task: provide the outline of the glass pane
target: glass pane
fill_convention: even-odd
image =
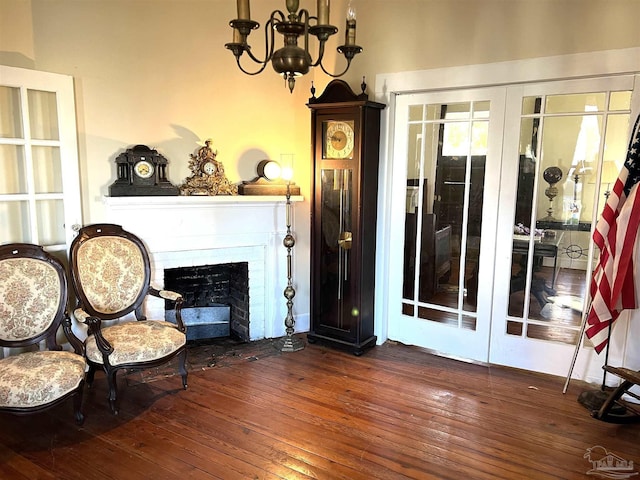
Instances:
[[[21,120],[22,119],[20,101],[20,90],[17,88],[4,86],[0,86],[0,138],[23,138],[23,132]]]
[[[448,312],[436,309],[423,307],[418,307],[418,317],[422,319],[433,321],[439,323],[441,323],[458,326],[458,314],[456,313]]]
[[[31,137],[35,139],[48,140],[59,140],[58,118],[56,99],[56,94],[52,92],[33,90],[28,90],[28,97]]]
[[[429,320],[435,322],[454,326],[458,328],[469,330],[476,330],[477,324],[477,318],[467,315],[461,315],[459,320],[459,315],[456,313],[439,310],[431,308],[419,307],[418,310],[418,318]]]
[[[546,97],[546,104],[545,111],[547,114],[566,113],[582,113],[589,109],[595,111],[601,111],[605,110],[606,102],[606,92],[598,93],[576,94],[554,95]]]
[[[478,318],[467,315],[462,315],[461,318],[461,328],[464,329],[471,330],[475,331],[476,329],[477,319]]]
[[[414,300],[416,260],[416,252],[421,247],[417,244],[418,238],[417,234],[419,226],[418,221],[424,208],[420,208],[420,203],[423,199],[426,201],[425,195],[420,193],[421,180],[420,175],[423,129],[423,124],[410,124],[409,128],[407,170],[407,183],[404,244],[403,297]],[[426,188],[428,182],[424,181],[422,188]]]
[[[463,316],[456,312],[445,312],[436,307],[476,312],[481,223],[483,200],[484,174],[487,146],[489,102],[468,103],[416,106],[409,107],[413,121],[408,128],[408,144],[403,297],[409,302],[403,303],[403,314],[413,315],[415,311],[412,301],[430,303],[430,307],[418,306],[418,317],[472,329],[476,328],[476,318]]]
[[[540,110],[542,102],[542,97],[524,97],[522,105],[522,115],[531,115],[535,114],[540,113]]]
[[[567,328],[555,325],[529,324],[527,328],[527,337],[534,339],[554,341],[574,345],[577,343],[579,336],[579,332],[574,328]]]
[[[519,171],[516,216],[514,220],[514,231],[509,308],[509,316],[543,320],[579,326],[586,277],[585,271],[590,239],[589,233],[594,206],[594,185],[589,182],[599,155],[602,117],[598,115],[572,115],[574,116],[546,117],[542,133],[542,155],[537,159],[528,143],[535,133],[535,122],[523,118],[520,141],[521,149]],[[538,222],[531,224],[531,214]],[[538,200],[533,204],[536,191]],[[540,176],[536,179],[536,167]],[[580,304],[577,309],[571,307]]]
[[[630,116],[627,112],[626,114],[616,114],[608,116],[607,124],[605,133],[604,160],[600,182],[602,186],[611,187],[619,175],[622,166],[627,153],[628,143],[628,134],[629,128]]]
[[[629,110],[631,107],[631,91],[623,91],[619,92],[611,92],[610,97],[610,102],[609,109],[613,111],[618,110]]]
[[[402,313],[403,315],[414,316],[415,309],[414,305],[409,304],[405,303],[402,303]]]
[[[490,102],[488,101],[483,102],[475,102],[473,106],[474,111],[473,114],[474,119],[489,119],[489,114]]]
[[[351,325],[351,302],[346,297],[350,292],[350,284],[352,267],[350,251],[352,239],[352,194],[353,190],[351,170],[345,169],[322,169],[321,174],[322,179],[321,198],[322,211],[321,220],[321,229],[324,242],[322,260],[320,271],[322,298],[327,299],[335,299],[335,301],[326,301],[321,307],[322,324],[344,329],[349,329]],[[346,311],[340,311],[341,305]]]
[[[27,193],[27,188],[24,155],[24,147],[15,145],[0,145],[0,170],[2,173],[0,176],[0,194],[10,194]]]
[[[470,113],[471,105],[468,103],[447,105],[445,110],[445,119],[450,120],[465,120],[460,122],[452,121],[444,123],[442,145],[442,156],[467,156],[470,152],[470,136],[468,119],[470,118]]]
[[[0,229],[0,244],[21,242],[32,243],[29,224],[29,214],[28,203],[25,201],[10,201],[0,202],[0,218],[6,219],[6,224],[9,227]]]
[[[540,98],[530,97],[523,101],[523,112],[532,116],[521,121],[517,200],[512,248],[512,266],[509,296],[507,333],[529,338],[563,342],[573,344],[577,341],[585,301],[588,278],[588,257],[591,246],[591,222],[594,214],[602,211],[607,192],[620,171],[616,160],[625,157],[629,119],[628,113],[607,115],[604,134],[605,117],[604,104],[606,93],[580,95],[559,95],[546,98],[545,105],[551,110],[540,112],[538,105]],[[611,103],[620,108],[629,108],[627,92],[611,94]],[[563,115],[547,115],[556,112]]]
[[[507,334],[512,335],[518,336],[522,336],[523,332],[523,323],[521,322],[511,320],[507,322]]]
[[[436,162],[434,216],[424,232],[430,239],[431,245],[429,251],[423,250],[422,266],[430,265],[433,287],[424,289],[421,287],[421,301],[429,300],[433,303],[446,306],[458,307],[458,276],[455,272],[452,276],[452,268],[458,273],[460,254],[460,249],[466,182],[467,158],[440,156]],[[435,300],[424,294],[434,294],[437,290],[443,293]],[[429,259],[424,257],[429,253]]]
[[[423,105],[411,105],[413,106],[409,106],[409,120],[410,122],[415,121],[422,121],[423,117]]]
[[[38,243],[44,245],[65,244],[64,217],[64,208],[62,200],[43,200],[36,202],[36,212],[38,224],[38,228],[39,236]]]
[[[61,193],[63,189],[62,182],[62,173],[60,155],[60,150],[56,147],[33,147],[32,151],[34,175],[34,184],[36,193]]]
[[[469,188],[468,213],[468,222],[466,236],[466,251],[464,263],[459,266],[464,273],[463,278],[464,291],[463,289],[464,310],[476,312],[478,285],[479,260],[481,244],[482,215],[486,156],[472,156],[471,161],[471,175]],[[473,137],[472,143],[483,146],[485,152],[487,147],[487,141],[488,121],[475,121],[473,125],[472,133]]]
[[[593,172],[597,170],[601,138],[603,116],[599,115],[576,115],[572,116],[552,117],[546,119],[543,134],[543,152],[541,171],[545,182],[550,186],[549,179],[554,180],[556,178],[545,177],[548,168],[552,168],[563,177],[557,182],[558,195],[549,202],[540,194],[538,198],[538,211],[537,218],[544,218],[543,212],[548,208],[553,209],[552,215],[557,221],[570,225],[591,221],[594,196],[591,180]],[[540,193],[546,187],[542,182],[539,188]]]

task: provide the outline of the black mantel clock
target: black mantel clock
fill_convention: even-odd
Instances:
[[[377,195],[381,111],[386,105],[368,100],[365,92],[366,84],[362,83],[362,93],[357,96],[345,81],[333,80],[319,97],[312,96],[308,103],[311,113],[313,170],[311,220],[311,327],[307,338],[310,343],[321,341],[344,347],[360,356],[367,347],[375,346],[374,323],[375,266]]]
[[[119,155],[115,160],[117,167],[117,179],[109,188],[109,193],[111,197],[126,196],[171,196],[180,194],[178,188],[169,182],[166,177],[167,159],[155,150],[143,145],[136,145]]]

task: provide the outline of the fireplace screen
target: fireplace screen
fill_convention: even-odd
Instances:
[[[247,342],[250,340],[249,331],[249,299],[248,262],[219,264],[164,269],[164,281],[165,289],[180,293],[184,299],[182,314],[187,330],[187,340],[200,340],[231,336]],[[175,321],[175,312],[169,302],[165,302],[165,314],[168,321]]]

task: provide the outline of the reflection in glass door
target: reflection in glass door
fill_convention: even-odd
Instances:
[[[453,104],[413,105],[409,106],[409,150],[416,153],[408,157],[407,206],[405,221],[405,246],[403,312],[411,316],[416,309],[418,317],[475,330],[478,287],[478,268],[482,220],[483,192],[485,173],[489,111],[489,101]]]
[[[33,243],[47,246],[50,251],[66,252],[66,248],[73,234],[71,226],[80,222],[80,209],[74,108],[73,103],[73,86],[71,77],[0,66],[2,82],[0,86],[0,164],[3,174],[0,178],[0,243],[21,242]]]
[[[320,297],[327,300],[319,305],[316,314],[318,318],[317,324],[340,331],[349,332],[354,328],[354,318],[351,309],[355,302],[352,297],[354,293],[352,286],[353,259],[351,255],[353,224],[353,198],[354,190],[351,167],[342,169],[322,169],[320,173],[320,199],[321,211],[320,220],[323,243],[323,254],[318,266]]]
[[[526,147],[519,159],[519,178],[513,240],[512,276],[510,282],[509,317],[508,331],[513,334],[524,334],[526,318],[536,322],[526,323],[526,336],[530,338],[553,339],[573,344],[577,341],[577,333],[573,327],[580,326],[587,276],[591,226],[594,213],[601,211],[605,198],[621,167],[626,143],[622,135],[614,136],[614,132],[626,132],[628,128],[631,91],[612,92],[608,98],[606,92],[568,95],[552,95],[543,97],[527,97],[523,99],[520,143]],[[603,168],[599,169],[601,149],[604,156]]]
[[[406,175],[401,186],[405,191],[404,205],[398,205],[398,224],[401,207],[403,228],[402,300],[398,307],[402,316],[400,321],[390,325],[390,337],[443,352],[483,361],[488,359],[491,295],[491,272],[495,251],[492,247],[497,211],[497,191],[499,176],[489,174],[500,170],[502,119],[504,107],[504,89],[478,89],[457,95],[453,93],[407,95],[398,99],[396,125],[404,125],[406,130],[395,134],[404,136],[403,150],[395,152],[395,158],[402,158],[406,166]],[[489,240],[484,242],[487,231]]]
[[[579,337],[583,314],[588,305],[588,287],[599,253],[592,243],[593,229],[624,160],[627,148],[632,96],[632,77],[581,83],[562,82],[513,88],[508,103],[518,118],[519,132],[512,138],[505,137],[505,152],[518,152],[510,157],[516,160],[503,162],[502,177],[507,191],[510,180],[516,185],[515,196],[507,195],[501,203],[498,242],[499,254],[496,265],[496,288],[491,346],[491,362],[560,375],[566,374],[572,352]]]

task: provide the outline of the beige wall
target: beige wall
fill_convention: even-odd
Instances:
[[[319,94],[331,78],[319,71],[299,79],[292,95],[270,67],[254,78],[240,73],[231,54],[223,45],[232,39],[228,21],[236,16],[234,0],[0,0],[0,64],[73,75],[75,82],[84,223],[104,221],[101,199],[115,178],[114,158],[130,145],[142,143],[158,149],[170,160],[169,178],[178,185],[188,174],[188,158],[205,138],[211,137],[231,182],[252,179],[259,159],[279,159],[281,154],[295,154],[295,181],[301,185],[304,198],[309,199],[310,117],[306,104],[313,77]],[[358,0],[358,42],[364,49],[345,78],[357,91],[363,75],[374,91],[375,74],[640,46],[637,22],[640,0]],[[296,272],[300,310],[308,312],[308,201],[296,207]],[[283,0],[253,0],[252,17],[263,24],[272,8],[284,8]],[[346,0],[333,0],[331,21],[342,29]],[[262,31],[251,34],[256,56],[262,52]],[[301,5],[315,11],[315,1],[301,0]],[[330,69],[341,69],[343,64],[338,58]]]

